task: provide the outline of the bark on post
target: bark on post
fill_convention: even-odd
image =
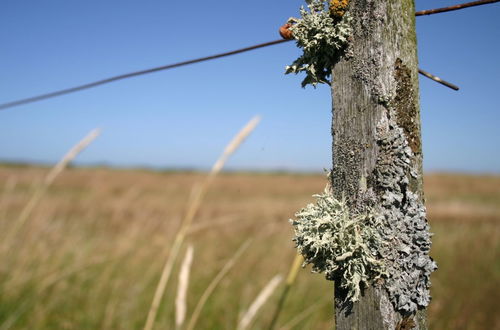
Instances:
[[[421,208],[417,213],[423,213],[422,161],[419,106],[419,95],[414,0],[350,0],[348,10],[352,18],[352,31],[350,43],[345,56],[334,66],[332,75],[333,119],[332,127],[333,151],[332,191],[336,198],[347,197],[351,209],[362,207],[369,198],[376,208],[384,210],[385,220],[399,230],[423,225],[415,222],[411,227],[397,222],[413,220],[410,208]],[[395,309],[396,294],[392,297],[388,294],[387,283],[382,282],[365,289],[359,301],[350,306],[343,305],[343,291],[335,289],[336,307],[336,329],[426,329],[425,314],[420,305],[418,312],[402,312]],[[415,277],[426,277],[428,270],[434,266],[423,260],[422,270],[413,263]],[[408,244],[412,251],[404,251],[403,256],[411,255],[415,258],[425,258],[426,251],[414,251],[419,246]],[[401,258],[401,252],[396,249],[389,253],[395,258]],[[410,240],[420,239],[409,233],[401,233]],[[400,237],[395,237],[395,244],[400,243]],[[390,151],[398,147],[400,143],[401,151]],[[418,215],[425,222],[425,213]],[[389,185],[397,183],[396,191]],[[407,273],[412,276],[412,269],[406,269]],[[424,231],[417,235],[425,235],[426,225]],[[391,182],[383,182],[385,177]],[[422,290],[421,286],[413,289]]]

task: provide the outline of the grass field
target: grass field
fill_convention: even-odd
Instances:
[[[204,173],[152,172],[143,170],[69,169],[61,175],[44,195],[24,224],[16,224],[21,211],[49,169],[39,167],[0,166],[0,329],[142,329],[166,258],[187,207],[192,187],[203,180]],[[323,191],[325,177],[314,174],[239,174],[222,174],[210,188],[185,242],[194,246],[194,256],[187,298],[187,316],[188,320],[206,287],[240,246],[250,238],[251,244],[210,296],[201,313],[196,329],[233,329],[263,287],[277,274],[286,275],[295,255],[288,218],[312,199],[311,195]],[[433,276],[432,301],[428,314],[432,329],[500,329],[500,318],[497,304],[500,299],[500,177],[447,174],[430,174],[424,179],[429,218],[434,236],[432,253],[440,268]],[[278,322],[281,329],[332,329],[331,285],[322,276],[303,269],[293,287]],[[159,310],[155,329],[174,329],[174,308],[178,269],[176,265]],[[278,300],[282,284],[257,314],[252,329],[266,329]]]

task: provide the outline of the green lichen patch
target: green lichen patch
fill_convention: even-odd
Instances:
[[[394,77],[396,81],[396,93],[394,98],[391,103],[391,106],[396,110],[397,114],[396,122],[403,129],[413,153],[421,153],[421,147],[420,132],[419,128],[417,102],[415,99],[415,94],[413,88],[411,72],[407,66],[403,64],[401,59],[397,58],[394,69]]]
[[[348,38],[351,32],[350,21],[350,17],[348,13],[344,14],[340,20],[332,18],[328,9],[328,1],[322,0],[308,0],[308,9],[302,7],[300,11],[302,19],[290,18],[289,23],[293,25],[290,29],[293,33],[294,38],[297,40],[297,46],[303,49],[303,54],[290,65],[286,67],[286,74],[305,72],[307,77],[302,81],[302,88],[309,84],[315,86],[320,83],[330,84],[329,78],[334,65],[340,58],[348,42]]]
[[[315,195],[316,203],[308,205],[296,214],[296,219],[290,220],[295,230],[295,242],[298,250],[303,256],[306,264],[312,264],[312,272],[324,273],[328,280],[334,280],[338,288],[345,292],[345,303],[349,304],[358,300],[361,293],[362,287],[370,284],[386,275],[384,265],[376,255],[384,243],[377,229],[379,220],[370,212],[362,213],[351,212],[345,201],[335,199],[327,189],[323,194]]]

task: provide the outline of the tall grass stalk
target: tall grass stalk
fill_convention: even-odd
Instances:
[[[189,203],[189,206],[180,228],[176,235],[175,239],[165,264],[150,307],[145,325],[143,330],[151,330],[154,324],[159,306],[171,274],[172,269],[186,235],[205,195],[207,190],[217,175],[222,169],[227,160],[255,128],[260,121],[260,117],[256,116],[247,123],[239,132],[227,146],[222,154],[213,166],[209,174],[205,179],[199,188],[195,190]]]
[[[64,156],[51,170],[45,177],[42,183],[35,191],[31,198],[21,212],[17,220],[9,230],[4,239],[4,248],[6,248],[12,239],[23,226],[31,214],[33,210],[39,202],[47,190],[52,184],[57,177],[77,155],[81,152],[94,140],[100,135],[100,129],[94,129],[79,142],[68,151]]]
[[[178,288],[176,299],[176,329],[180,329],[184,322],[186,314],[187,299],[186,299],[188,288],[190,271],[193,258],[193,248],[190,244],[187,249],[186,254],[183,261],[179,275],[179,279]]]
[[[245,330],[249,327],[255,316],[260,309],[270,297],[276,289],[281,282],[283,277],[279,275],[274,276],[271,280],[264,288],[257,297],[253,303],[252,303],[247,311],[241,319],[238,325],[237,330]]]
[[[301,266],[304,261],[302,255],[296,255],[289,271],[286,281],[285,286],[282,292],[277,306],[273,315],[273,317],[268,329],[273,330],[275,327],[280,314],[284,306],[284,303],[287,297],[291,287],[295,281],[299,270]]]
[[[236,252],[234,255],[224,266],[214,278],[209,285],[202,295],[198,302],[187,326],[186,330],[194,330],[195,326],[201,312],[206,302],[217,286],[224,277],[231,269],[243,253],[249,246],[252,240],[247,240],[242,245]]]

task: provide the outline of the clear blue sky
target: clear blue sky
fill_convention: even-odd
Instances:
[[[0,160],[55,162],[77,141],[93,128],[100,127],[104,133],[77,159],[80,164],[103,163],[124,166],[144,165],[148,166],[206,168],[212,164],[232,136],[256,113],[263,117],[261,124],[227,165],[234,169],[279,169],[320,171],[331,166],[331,97],[328,87],[301,89],[301,76],[284,76],[284,67],[298,57],[299,51],[292,42],[231,57],[123,81],[78,93],[15,108],[0,112]],[[291,16],[297,16],[302,0],[273,1],[265,0],[242,1],[226,0],[213,1],[43,0],[2,0],[0,4],[0,103],[72,86],[119,74],[234,49],[279,38],[276,30]],[[500,23],[500,3],[447,13],[417,18],[420,67],[460,86],[459,93],[424,78],[420,79],[425,169],[477,172],[500,172]],[[447,6],[460,1],[416,0],[417,10]]]

